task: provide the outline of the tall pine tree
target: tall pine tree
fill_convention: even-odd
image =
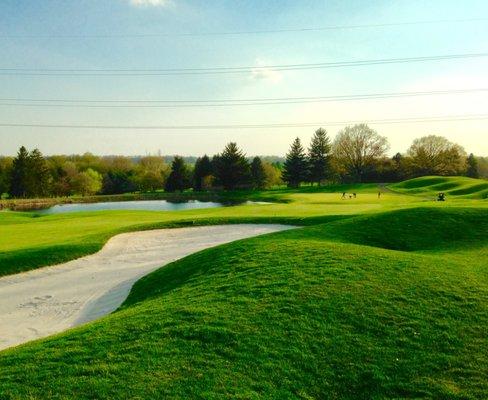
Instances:
[[[331,173],[330,159],[331,147],[330,141],[326,131],[322,128],[316,130],[312,139],[310,147],[308,151],[309,165],[309,180],[313,183],[315,182],[319,185],[326,179],[330,177]]]
[[[215,172],[217,180],[224,188],[226,190],[232,190],[239,187],[249,185],[251,179],[250,166],[245,156],[235,143],[231,142],[226,146],[224,150],[219,156],[214,158],[215,162]]]
[[[17,155],[13,161],[11,178],[10,187],[10,193],[12,197],[22,198],[30,196],[29,195],[31,185],[30,166],[30,159],[29,154],[26,148],[23,145],[19,150]]]
[[[255,156],[251,164],[251,171],[252,181],[254,188],[256,188],[263,189],[266,185],[266,175],[263,164],[260,158]]]
[[[51,174],[47,163],[42,154],[38,149],[34,149],[30,154],[29,159],[29,170],[31,187],[29,189],[29,196],[34,197],[42,197],[50,195]]]
[[[190,172],[187,167],[182,157],[175,156],[171,167],[171,171],[165,185],[165,190],[168,192],[182,191],[191,187]]]
[[[308,168],[308,164],[304,149],[299,138],[297,137],[292,144],[290,150],[286,156],[286,160],[284,164],[282,175],[282,179],[287,183],[289,187],[299,187],[302,182],[307,180],[309,175]]]

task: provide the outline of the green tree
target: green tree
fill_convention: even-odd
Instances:
[[[184,161],[183,157],[175,156],[171,167],[171,171],[168,178],[166,182],[165,189],[168,192],[182,191],[191,187],[190,172]]]
[[[485,178],[485,179],[488,178],[488,157],[477,157],[478,169],[480,177]]]
[[[463,173],[466,167],[466,154],[463,148],[459,145],[451,142],[444,137],[434,135],[430,135],[421,138],[415,139],[408,151],[412,164],[413,173],[418,176],[425,175],[457,175]]]
[[[50,195],[50,187],[52,179],[48,164],[40,151],[36,148],[30,153],[28,162],[30,179],[29,180],[30,183],[28,193],[30,197],[42,197]]]
[[[284,182],[286,182],[289,187],[299,187],[302,182],[307,180],[309,175],[309,169],[305,151],[303,147],[299,138],[297,137],[293,142],[291,146],[290,150],[287,154],[282,173],[282,178]]]
[[[121,171],[123,170],[110,170],[103,176],[102,191],[103,194],[116,194],[131,193],[136,191],[137,187],[134,181],[134,176],[135,174],[133,170]]]
[[[312,138],[310,147],[308,151],[309,165],[309,178],[312,183],[315,182],[320,185],[322,181],[330,177],[331,173],[330,159],[331,147],[330,140],[326,132],[323,128],[319,128],[314,134]]]
[[[480,177],[477,158],[475,157],[473,153],[469,154],[469,155],[467,159],[467,163],[466,176],[473,178],[478,178]]]
[[[266,187],[266,174],[262,160],[258,157],[254,157],[251,164],[251,174],[253,186],[256,188],[262,189]]]
[[[101,174],[94,170],[90,168],[86,170],[78,173],[73,179],[72,185],[74,192],[83,196],[93,195],[99,192],[102,188],[102,183],[103,179]]]
[[[332,147],[335,165],[338,170],[339,174],[348,176],[357,182],[361,182],[366,171],[374,167],[378,160],[385,156],[386,152],[389,148],[388,140],[376,132],[365,124],[358,124],[353,126],[349,126],[340,131],[335,139]]]
[[[283,182],[281,178],[281,170],[275,165],[265,161],[263,163],[263,167],[265,175],[265,186],[266,188],[270,188],[274,186],[283,184]]]
[[[3,195],[10,193],[10,179],[12,171],[12,158],[8,157],[0,157],[0,200]]]
[[[143,192],[152,191],[159,189],[163,189],[167,178],[169,174],[169,168],[162,157],[158,156],[147,156],[141,158],[135,170],[133,180],[138,190]]]
[[[26,148],[23,145],[19,150],[16,156],[13,161],[11,177],[10,188],[10,194],[14,197],[21,198],[28,197],[31,185],[30,167],[29,160],[29,154]]]
[[[217,181],[223,186],[225,190],[232,190],[236,188],[248,185],[251,179],[250,168],[249,164],[244,154],[238,147],[236,143],[232,142],[226,145],[224,151],[219,156],[214,158],[215,162],[214,169]]]
[[[195,190],[200,191],[204,189],[206,180],[213,174],[213,170],[212,163],[210,159],[206,154],[204,156],[196,160],[193,175],[193,182]]]

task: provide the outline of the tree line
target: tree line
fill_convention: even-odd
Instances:
[[[263,189],[282,184],[280,167],[280,163],[268,161],[259,157],[248,160],[235,143],[229,143],[221,153],[212,157],[205,155],[196,159],[193,164],[187,163],[183,157],[175,156],[169,165],[162,156],[149,156],[134,158],[122,156],[99,157],[88,153],[81,155],[44,157],[37,148],[29,152],[23,145],[15,157],[0,157],[0,194],[4,197],[23,198],[60,197],[78,195],[85,196],[99,194],[109,195],[136,192],[153,192],[161,189],[169,192],[182,191],[192,188],[196,191],[211,190],[231,190],[243,188]]]
[[[294,140],[286,157],[283,169],[282,179],[291,187],[296,187],[305,182],[320,184],[326,182],[358,183],[363,182],[396,182],[420,176],[431,175],[447,176],[452,175],[463,175],[475,178],[488,177],[488,158],[476,157],[472,154],[467,155],[464,149],[460,145],[451,142],[442,136],[430,135],[415,139],[405,154],[397,153],[392,157],[387,157],[387,152],[390,147],[388,140],[366,125],[360,124],[348,127],[340,131],[332,142],[324,129],[320,128],[314,134],[307,152],[298,137]]]
[[[163,190],[170,192],[192,189],[196,191],[250,189],[264,189],[285,183],[291,187],[297,187],[304,183],[320,185],[329,182],[394,182],[425,175],[464,175],[472,177],[488,177],[488,158],[467,155],[463,148],[441,136],[429,135],[415,140],[405,154],[398,153],[392,157],[386,156],[389,149],[388,140],[366,125],[361,124],[347,127],[340,131],[332,142],[325,129],[320,128],[315,131],[306,150],[298,137],[294,140],[283,162],[271,162],[259,157],[249,159],[234,142],[227,144],[222,152],[211,157],[206,155],[196,158],[194,163],[189,163],[181,156],[174,156],[170,165],[160,156],[148,156],[135,159],[123,156],[101,157],[88,153],[81,155],[44,157],[37,148],[30,152],[24,147],[20,148],[16,157],[0,157],[0,195],[18,198],[57,197],[77,195],[114,194]]]

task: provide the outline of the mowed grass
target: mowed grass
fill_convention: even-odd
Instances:
[[[488,244],[488,214],[485,207],[430,207],[424,206],[366,214],[236,242],[200,252],[162,268],[139,281],[120,310],[98,321],[53,337],[0,352],[0,399],[168,399],[214,398],[245,399],[387,399],[397,398],[477,399],[488,398],[488,269],[484,257]],[[464,257],[455,257],[460,248]]]
[[[300,225],[310,225],[353,216],[362,213],[370,213],[413,206],[423,200],[410,196],[384,193],[379,200],[377,196],[377,185],[361,185],[321,187],[305,187],[300,190],[284,189],[254,193],[252,197],[280,202],[269,204],[258,204],[209,209],[173,212],[141,211],[118,211],[84,212],[39,216],[34,213],[0,212],[0,276],[24,271],[65,261],[98,251],[109,238],[118,233],[136,230],[195,225],[233,223],[280,223]],[[342,191],[357,192],[357,198],[341,200]]]
[[[484,179],[476,179],[456,176],[452,177],[428,176],[409,180],[388,186],[393,190],[400,192],[398,193],[421,195],[430,196],[433,198],[440,192],[444,192],[448,197],[455,198],[488,199],[488,181]]]

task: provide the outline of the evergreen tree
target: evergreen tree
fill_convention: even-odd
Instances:
[[[19,150],[17,155],[13,161],[11,179],[10,190],[10,194],[14,197],[28,197],[31,185],[30,181],[29,160],[29,154],[26,148],[23,145]]]
[[[479,175],[478,162],[476,158],[472,152],[468,157],[467,160],[467,165],[466,176],[473,178],[479,178]]]
[[[102,191],[103,194],[119,194],[135,192],[137,188],[135,181],[134,171],[111,170],[106,173],[103,178]]]
[[[194,189],[198,191],[203,190],[204,182],[204,178],[211,176],[213,171],[212,164],[209,157],[206,154],[202,157],[197,159],[195,163],[194,171],[193,175]]]
[[[42,154],[38,149],[34,149],[29,156],[29,168],[30,180],[29,178],[30,186],[27,194],[31,197],[42,197],[50,195],[51,174],[47,163]]]
[[[251,164],[251,173],[253,186],[256,188],[263,189],[266,185],[266,174],[263,163],[259,157],[254,157],[254,158]]]
[[[249,184],[251,179],[250,168],[249,164],[241,150],[238,148],[236,143],[230,142],[225,148],[223,152],[219,156],[214,158],[215,162],[215,174],[218,182],[223,186],[225,190],[231,190],[237,187]]]
[[[331,173],[330,160],[331,145],[327,133],[323,128],[316,130],[312,139],[310,147],[308,151],[309,163],[309,178],[312,183],[315,182],[319,185],[324,180],[329,177]]]
[[[190,173],[182,157],[176,156],[175,157],[172,163],[171,170],[170,174],[166,182],[165,189],[168,192],[182,191],[191,187],[190,177]]]
[[[286,156],[286,158],[282,174],[282,179],[287,183],[289,187],[299,187],[301,182],[306,181],[309,175],[308,172],[308,165],[304,149],[301,144],[301,140],[297,137],[292,144],[290,150]]]

